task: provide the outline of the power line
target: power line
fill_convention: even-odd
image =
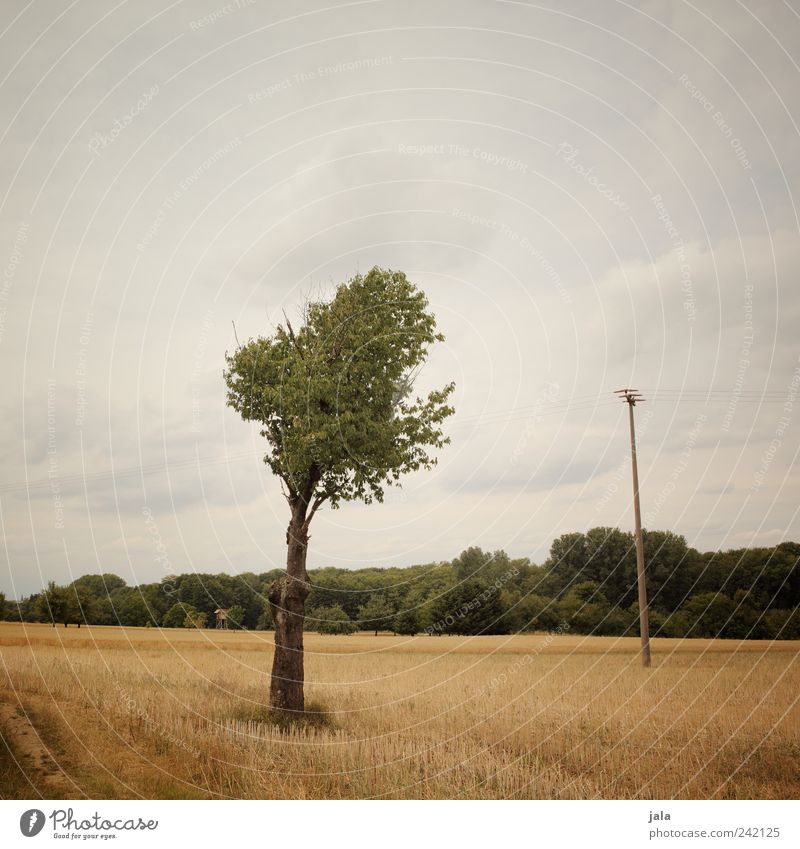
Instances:
[[[647,391],[651,400],[662,398],[668,400],[684,400],[699,401],[703,400],[722,401],[745,400],[749,402],[762,401],[768,403],[787,400],[787,393],[775,390],[715,390],[693,389],[658,389]]]
[[[489,417],[514,413],[521,413],[526,410],[534,411],[538,408],[545,406],[548,410],[555,409],[569,408],[573,405],[603,399],[604,393],[601,394],[573,397],[568,399],[556,400],[551,402],[545,401],[539,401],[530,403],[499,411],[483,412],[457,417],[458,423],[464,423]]]
[[[528,413],[523,411],[527,408],[512,409],[493,413],[461,417],[453,420],[449,427],[460,427],[472,424],[476,426],[484,424],[529,419],[537,420],[542,417],[566,413],[592,410],[602,407],[611,406],[613,402],[601,402],[574,404],[567,404],[555,407],[548,405],[544,407],[537,405],[530,405]]]

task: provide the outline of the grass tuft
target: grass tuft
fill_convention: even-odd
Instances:
[[[284,731],[297,730],[332,731],[337,727],[333,714],[318,701],[307,701],[305,711],[301,713],[273,710],[269,706],[261,704],[248,704],[238,707],[234,712],[234,718],[240,721],[275,726]]]

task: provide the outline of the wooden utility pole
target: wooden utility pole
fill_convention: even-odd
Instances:
[[[614,391],[629,407],[629,417],[632,469],[637,570],[642,665],[647,668],[651,666],[651,657],[649,637],[649,622],[644,553],[639,495],[638,471],[633,409],[637,402],[644,401],[636,389],[623,389]]]

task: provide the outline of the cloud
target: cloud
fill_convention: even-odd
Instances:
[[[383,506],[350,505],[315,519],[313,564],[406,563],[449,558],[470,543],[540,557],[557,534],[596,523],[629,525],[627,421],[609,393],[630,384],[647,392],[648,402],[637,409],[643,504],[658,525],[686,533],[700,548],[795,535],[796,403],[781,426],[797,367],[798,163],[793,84],[800,25],[789,7],[678,6],[656,0],[632,9],[579,2],[557,9],[454,1],[406,11],[393,4],[310,8],[277,21],[266,4],[254,4],[199,28],[193,11],[150,4],[100,19],[92,4],[73,8],[49,30],[40,16],[21,14],[10,32],[9,61],[21,61],[0,90],[0,104],[10,119],[0,171],[9,198],[1,211],[0,265],[6,268],[22,221],[28,234],[8,287],[0,280],[1,349],[8,372],[0,420],[3,530],[9,547],[8,580],[28,591],[71,570],[124,569],[145,580],[159,576],[140,511],[149,505],[177,565],[202,570],[268,567],[283,562],[286,510],[278,484],[261,461],[261,438],[224,405],[223,355],[240,339],[267,333],[281,317],[373,263],[403,269],[426,291],[447,339],[423,372],[425,388],[457,380],[452,439],[434,472],[412,476]],[[118,118],[125,126],[92,151],[94,134],[109,135]],[[136,103],[155,85],[159,91],[140,109]]]

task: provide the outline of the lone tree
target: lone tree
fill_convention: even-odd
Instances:
[[[280,480],[290,511],[286,575],[269,586],[268,599],[275,626],[275,651],[271,678],[270,705],[275,712],[304,712],[303,631],[306,599],[311,588],[306,568],[309,526],[318,509],[326,503],[335,508],[345,501],[382,502],[385,486],[398,485],[400,475],[436,464],[432,451],[450,442],[442,433],[441,423],[454,412],[447,402],[455,384],[412,399],[413,384],[433,342],[443,340],[424,294],[408,281],[404,273],[376,267],[338,287],[332,300],[307,303],[302,324],[296,331],[287,318],[270,337],[251,340],[226,357],[227,403],[246,420],[259,422],[268,445],[264,461]]]

